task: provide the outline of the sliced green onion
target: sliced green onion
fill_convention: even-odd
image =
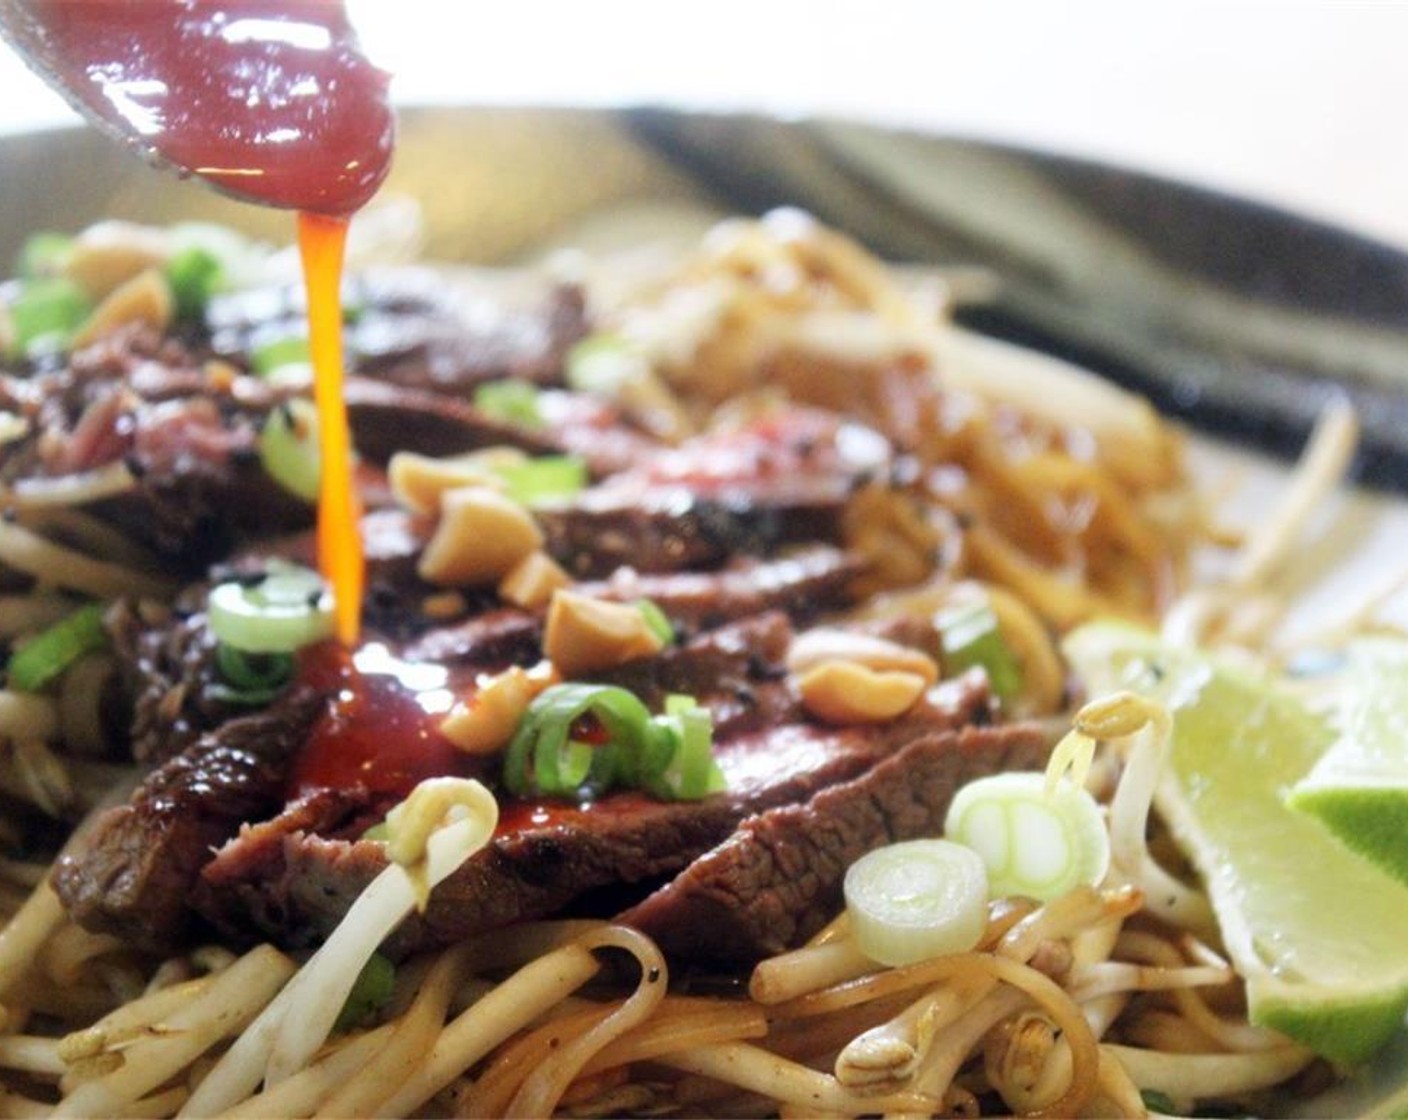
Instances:
[[[670,729],[674,746],[672,754],[658,775],[647,777],[642,786],[660,797],[681,800],[697,800],[725,789],[725,779],[712,753],[713,724],[709,712],[698,705],[693,697],[672,694],[666,698],[665,714],[656,718],[655,722]]]
[[[294,667],[293,658],[287,654],[254,655],[225,644],[218,644],[216,650],[216,666],[223,680],[232,687],[244,690],[255,690],[281,687],[292,678]]]
[[[64,672],[69,666],[86,654],[107,647],[108,637],[103,622],[104,608],[102,603],[92,603],[78,609],[28,641],[13,654],[8,664],[8,680],[11,688],[28,692],[37,691]]]
[[[268,374],[282,366],[297,363],[308,363],[311,359],[309,344],[305,337],[298,335],[290,335],[277,338],[262,344],[251,351],[250,360],[252,368],[260,374]]]
[[[602,332],[584,338],[569,349],[564,360],[564,378],[569,387],[577,391],[613,399],[627,383],[641,378],[649,373],[648,363],[638,349],[622,336],[608,332]]]
[[[332,602],[322,578],[307,568],[281,561],[271,561],[265,575],[248,580],[222,583],[213,588],[208,596],[207,611],[210,628],[219,641],[245,653],[289,653],[330,636],[333,628]]]
[[[211,298],[226,286],[225,268],[218,256],[206,246],[192,244],[177,250],[168,261],[165,268],[165,275],[175,299],[177,316],[186,320],[201,320]]]
[[[379,953],[373,953],[367,960],[348,994],[343,1007],[333,1026],[334,1032],[344,1032],[362,1025],[389,1002],[394,991],[395,967],[388,958]]]
[[[1009,772],[975,780],[958,789],[946,815],[945,836],[976,851],[986,864],[991,888],[999,896],[1020,895],[1047,902],[1081,885],[1094,885],[1104,878],[1110,859],[1109,834],[1100,808],[1089,792],[1067,780],[1059,780],[1048,792],[1046,776],[1040,772]]]
[[[567,684],[550,687],[533,700],[506,752],[504,778],[509,789],[520,796],[532,791],[551,796],[577,795],[590,775],[607,786],[616,778],[616,758],[620,753],[637,754],[644,750],[650,713],[635,695],[620,687],[585,684]],[[570,738],[575,724],[589,715],[601,725],[605,740],[597,745]]]
[[[17,271],[19,276],[26,279],[50,278],[60,275],[74,244],[72,236],[50,231],[40,231],[28,237],[22,246],[19,254]]]
[[[390,839],[390,825],[384,820],[366,829],[361,835],[360,839],[369,841],[385,843]]]
[[[673,625],[662,609],[655,603],[648,599],[640,599],[633,604],[640,613],[650,631],[659,639],[662,645],[669,645],[674,642],[676,635]]]
[[[321,468],[317,411],[312,402],[303,398],[292,398],[273,410],[267,418],[259,437],[260,458],[265,469],[285,490],[310,503],[316,503],[319,496]]]
[[[1153,1089],[1141,1089],[1140,1097],[1148,1111],[1165,1115],[1176,1115],[1176,1104],[1165,1092]]]
[[[23,281],[8,308],[15,344],[19,351],[30,356],[62,350],[68,345],[71,335],[86,319],[92,309],[91,301],[84,290],[70,280],[55,277]]]
[[[531,704],[508,747],[504,764],[504,781],[510,792],[520,796],[535,794],[564,798],[599,793],[616,786],[639,788],[663,799],[698,799],[723,788],[723,776],[712,756],[712,722],[708,712],[688,697],[673,698],[662,715],[654,716],[634,694],[615,686],[573,683],[546,688]],[[587,720],[598,731],[588,740],[573,737]]]
[[[891,844],[870,852],[851,865],[844,878],[843,889],[853,934],[861,951],[880,964],[902,966],[938,956],[969,951],[979,943],[987,924],[988,882],[983,860],[968,847],[944,840],[924,839]]]
[[[496,465],[494,470],[503,480],[509,497],[526,506],[564,500],[571,497],[583,489],[589,480],[585,462],[577,456],[563,455],[534,458],[519,462]]]
[[[254,348],[250,353],[250,365],[255,373],[276,384],[296,386],[309,383],[311,379],[311,354],[307,338],[300,335],[286,335],[266,342]]]
[[[255,242],[227,225],[212,222],[190,221],[168,226],[167,233],[173,256],[191,248],[199,248],[209,253],[219,262],[224,278],[223,291],[256,285],[267,281],[269,276],[268,261],[271,251],[269,247]]]
[[[293,657],[288,654],[255,654],[240,650],[223,642],[216,645],[215,665],[222,682],[209,688],[211,695],[228,704],[243,706],[262,706],[274,699],[292,680],[295,667]]]
[[[934,619],[940,638],[944,664],[948,672],[955,673],[979,666],[985,671],[994,694],[1002,701],[1008,702],[1020,692],[1022,680],[1020,667],[1002,635],[996,615],[984,598],[942,612]]]
[[[539,389],[529,382],[511,379],[483,384],[476,388],[474,395],[474,404],[477,409],[494,419],[531,429],[540,428],[545,422],[540,408]]]

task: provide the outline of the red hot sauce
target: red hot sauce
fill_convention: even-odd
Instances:
[[[373,793],[402,799],[419,782],[431,777],[471,773],[474,763],[440,734],[438,724],[448,706],[448,692],[442,705],[434,703],[443,689],[442,681],[421,682],[414,677],[428,668],[401,664],[389,655],[374,657],[378,650],[370,646],[357,658],[336,643],[328,642],[303,650],[299,658],[299,679],[332,697],[295,765],[288,784],[289,796],[296,797],[320,788],[348,788],[360,784]]]

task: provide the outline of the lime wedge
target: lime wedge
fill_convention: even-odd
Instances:
[[[1380,865],[1398,879],[1408,884],[1408,641],[1388,638],[1365,638],[1350,644],[1336,721],[1340,735],[1307,776],[1293,787],[1287,799],[1290,807],[1314,815],[1348,846]]]
[[[1164,643],[1155,636],[1115,623],[1094,623],[1069,635],[1065,650],[1095,696],[1124,687],[1165,703],[1175,717],[1170,764],[1157,792],[1157,808],[1205,882],[1231,960],[1246,981],[1251,1021],[1279,1030],[1335,1062],[1351,1066],[1368,1058],[1402,1026],[1408,1005],[1408,888],[1340,843],[1316,819],[1286,807],[1283,794],[1309,772],[1335,738],[1328,725],[1270,679]]]

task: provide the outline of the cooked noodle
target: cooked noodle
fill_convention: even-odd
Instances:
[[[122,595],[160,597],[168,597],[174,588],[171,580],[137,571],[54,543],[20,525],[0,520],[0,561],[46,586],[81,592],[100,598],[110,598]]]

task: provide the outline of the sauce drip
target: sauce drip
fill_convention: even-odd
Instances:
[[[14,37],[64,84],[63,92],[146,154],[154,154],[228,192],[269,205],[335,214],[351,213],[370,200],[388,170],[394,132],[393,117],[387,98],[388,77],[363,55],[342,3],[337,0],[27,0],[8,17],[20,22]]]
[[[361,784],[374,793],[401,798],[425,778],[461,774],[472,768],[473,760],[460,752],[439,733],[441,689],[432,689],[423,694],[396,672],[396,666],[379,657],[363,668],[347,649],[332,641],[305,649],[299,656],[299,679],[332,697],[300,754],[289,780],[288,794],[293,798],[323,788],[346,789]]]
[[[358,637],[365,576],[363,545],[359,531],[360,501],[352,480],[350,435],[343,392],[343,357],[340,285],[348,221],[342,218],[304,212],[298,216],[298,236],[306,289],[310,351],[318,416],[321,467],[317,525],[318,567],[333,590],[335,634],[346,646],[354,646]]]

